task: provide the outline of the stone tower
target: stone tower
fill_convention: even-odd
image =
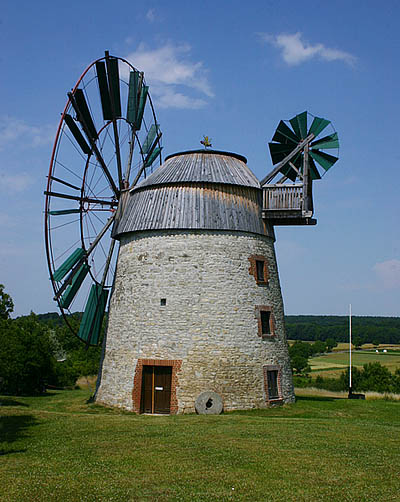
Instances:
[[[168,157],[162,166],[134,189],[126,193],[112,235],[121,242],[109,314],[109,320],[99,387],[96,396],[97,402],[120,407],[139,413],[194,413],[196,400],[205,392],[211,391],[219,396],[225,410],[259,408],[295,400],[284,323],[284,312],[274,248],[274,231],[272,226],[262,218],[262,191],[260,183],[247,166],[245,158],[236,154],[207,150],[181,152]],[[212,408],[212,400],[208,399],[207,406]]]

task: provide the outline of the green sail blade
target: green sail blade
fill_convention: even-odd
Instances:
[[[85,262],[78,270],[74,276],[71,284],[67,288],[62,296],[60,300],[60,306],[63,308],[69,308],[72,301],[76,295],[82,283],[89,271],[89,267]]]
[[[324,137],[312,143],[311,142],[311,147],[317,147],[317,149],[332,149],[339,148],[339,142],[337,133],[336,132],[332,134]]]
[[[149,87],[147,86],[142,86],[141,92],[140,95],[139,104],[135,126],[136,130],[140,130],[144,112]]]
[[[160,153],[162,149],[162,147],[156,147],[150,155],[146,158],[145,163],[145,167],[150,167],[153,163],[154,161]]]
[[[91,149],[87,143],[81,132],[75,122],[71,115],[65,113],[64,120],[72,134],[84,153],[88,155],[91,153]]]
[[[306,111],[302,113],[297,115],[289,121],[293,128],[296,134],[299,138],[304,139],[307,137],[307,113]]]
[[[96,61],[96,71],[98,79],[99,88],[102,108],[103,116],[103,120],[112,120],[112,113],[110,97],[107,79],[105,62],[100,61]]]
[[[269,143],[269,147],[272,161],[273,165],[274,165],[281,161],[297,146],[292,143],[291,144]]]
[[[129,86],[128,98],[127,107],[127,121],[132,124],[135,124],[136,120],[138,105],[138,91],[139,73],[136,71],[130,71]]]
[[[294,182],[296,180],[297,176],[297,173],[288,163],[284,165],[279,171],[281,173],[289,179]]]
[[[142,152],[145,157],[153,145],[154,140],[158,132],[159,126],[158,124],[152,124],[144,142],[143,143],[142,148]]]
[[[77,248],[63,263],[53,274],[53,279],[58,282],[62,280],[65,276],[78,262],[85,254],[85,250],[82,248]]]
[[[318,117],[314,117],[313,121],[310,128],[308,132],[308,134],[312,134],[316,137],[331,123],[330,121],[323,118]]]
[[[108,74],[108,78],[110,93],[112,97],[113,110],[116,118],[122,116],[121,109],[120,90],[119,77],[118,58],[109,58]]]
[[[83,90],[79,88],[75,90],[74,96],[76,104],[78,114],[78,121],[86,125],[87,133],[91,139],[96,140],[98,136],[94,123],[84,95]]]
[[[271,141],[275,141],[281,143],[286,143],[291,142],[296,144],[300,142],[301,138],[296,136],[290,128],[286,125],[284,121],[281,120]]]
[[[65,215],[77,213],[80,213],[80,209],[66,209],[64,210],[60,210],[48,211],[48,214],[53,216],[58,215]]]
[[[312,180],[321,179],[321,177],[317,168],[312,158],[309,158],[309,170],[310,176]]]
[[[338,158],[317,150],[310,150],[309,155],[322,167],[327,171],[329,169],[335,164],[338,159]]]
[[[101,284],[93,284],[91,288],[89,296],[81,322],[78,334],[77,335],[81,340],[85,341],[89,345],[97,345],[100,333],[108,295],[108,290],[102,288]]]

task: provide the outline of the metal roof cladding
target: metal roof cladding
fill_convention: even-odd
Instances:
[[[246,158],[238,154],[227,152],[205,149],[197,150],[185,151],[169,155],[158,169],[145,180],[135,187],[134,191],[147,187],[157,185],[180,183],[213,183],[246,186],[249,187],[260,188],[260,184],[258,180],[246,164],[247,160]]]
[[[261,210],[262,202],[262,191],[258,180],[246,165],[246,159],[240,155],[212,150],[197,150],[178,153],[168,157],[156,171],[136,187],[130,190],[115,220],[112,236],[118,239],[123,234],[140,231],[155,230],[217,230],[249,232],[273,237],[273,228],[262,220]]]

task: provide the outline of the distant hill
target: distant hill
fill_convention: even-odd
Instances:
[[[349,338],[349,320],[347,316],[321,316],[299,315],[297,316],[285,316],[287,338],[297,340],[324,340],[331,338],[338,342],[346,342]],[[353,316],[352,319],[352,333],[353,339],[359,336],[361,343],[400,343],[400,317]]]

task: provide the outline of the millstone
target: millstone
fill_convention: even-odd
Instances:
[[[198,396],[195,402],[195,409],[198,414],[220,414],[223,409],[223,402],[221,397],[216,393],[212,391],[205,391]]]

